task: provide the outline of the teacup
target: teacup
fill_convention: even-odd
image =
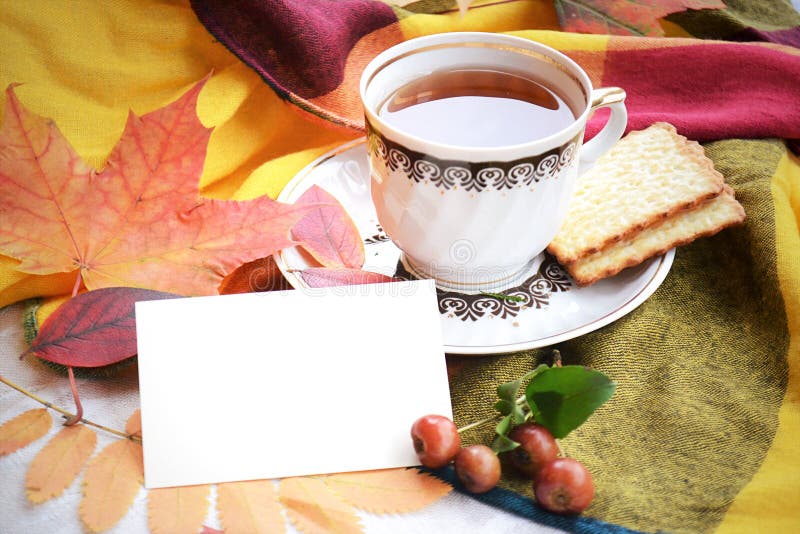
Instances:
[[[406,41],[382,52],[365,67],[359,87],[367,125],[372,197],[380,224],[401,251],[405,268],[415,276],[434,279],[438,288],[469,293],[500,291],[518,284],[537,272],[547,246],[562,226],[579,173],[585,170],[620,138],[626,126],[625,92],[619,88],[594,89],[587,74],[574,61],[550,47],[522,38],[492,33],[458,32],[432,35]],[[609,121],[591,141],[582,143],[589,114],[601,107],[610,107]]]

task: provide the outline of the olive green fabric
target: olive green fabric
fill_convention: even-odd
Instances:
[[[773,0],[769,1],[757,0],[725,0],[726,8],[722,10],[691,10],[673,14],[667,17],[669,21],[677,24],[695,37],[710,39],[727,39],[738,33],[750,28],[766,31],[773,31],[792,28],[800,25],[800,14],[794,10],[788,1]]]
[[[521,375],[549,357],[552,348],[559,348],[566,364],[583,364],[607,373],[617,384],[617,393],[584,424],[562,441],[567,454],[584,462],[594,475],[597,496],[585,515],[641,531],[708,532],[719,523],[730,503],[760,466],[777,429],[777,414],[786,389],[788,335],[786,319],[776,273],[775,223],[769,182],[785,149],[782,142],[731,140],[706,145],[707,153],[732,186],[748,215],[746,224],[679,248],[670,274],[653,296],[629,315],[598,331],[554,347],[505,356],[460,359],[463,367],[450,383],[459,426],[491,414],[496,385]],[[505,477],[503,484],[507,488],[532,497],[529,480]],[[493,430],[490,424],[464,435],[466,442],[490,442]]]

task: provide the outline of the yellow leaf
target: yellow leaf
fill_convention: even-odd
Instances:
[[[46,446],[39,452],[32,462],[28,470],[26,478],[26,491],[28,499],[36,505],[58,495],[73,482],[94,450],[97,438],[95,432],[82,424],[78,424],[64,428],[50,440]]]
[[[128,434],[134,436],[142,437],[141,418],[141,412],[138,408],[129,418],[126,424],[125,431]]]
[[[338,474],[323,478],[324,482],[347,502],[356,507],[376,514],[409,512],[418,510],[442,498],[452,490],[452,486],[430,475],[414,469],[391,469],[385,470]]]
[[[9,454],[32,443],[46,434],[52,425],[52,418],[45,408],[28,410],[27,411],[4,423],[0,428],[0,455],[4,455]]]
[[[298,477],[283,479],[280,483],[280,499],[286,508],[287,514],[291,522],[300,530],[307,534],[350,533],[363,533],[362,527],[359,520],[352,507],[333,494],[321,480],[315,478]]]
[[[217,488],[217,504],[220,520],[226,534],[248,534],[285,532],[285,521],[282,515],[273,482],[269,480],[250,481],[219,484]]]
[[[151,489],[148,493],[148,525],[152,534],[176,534],[187,533],[196,534],[202,527],[208,511],[210,490],[210,485],[199,485],[182,487]]]
[[[144,477],[143,468],[142,446],[127,440],[121,440],[111,444],[101,451],[88,465],[83,482],[83,496],[79,510],[80,518],[91,532],[99,532],[110,528],[125,516],[142,486]]]

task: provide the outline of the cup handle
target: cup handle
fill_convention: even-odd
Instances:
[[[624,101],[627,95],[623,89],[616,87],[594,89],[591,94],[591,111],[604,107],[610,107],[611,113],[608,121],[602,129],[593,139],[583,145],[581,152],[579,169],[581,173],[590,168],[599,157],[610,149],[622,136],[627,124],[627,112]]]

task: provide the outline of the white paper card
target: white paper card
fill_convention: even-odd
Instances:
[[[418,465],[409,434],[414,419],[432,412],[452,416],[436,293],[431,280],[381,284],[140,302],[136,303],[136,315],[146,488],[151,488],[377,469]]]

